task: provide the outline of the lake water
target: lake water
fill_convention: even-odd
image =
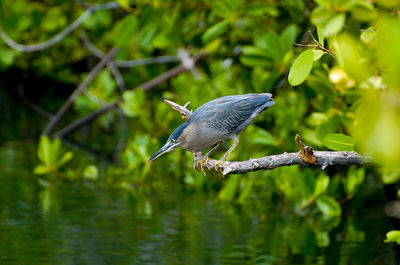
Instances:
[[[107,189],[102,183],[80,182],[64,182],[56,186],[50,193],[51,205],[44,205],[44,193],[31,169],[36,165],[36,143],[31,141],[14,141],[0,143],[0,264],[211,264],[396,264],[397,254],[393,245],[383,243],[385,233],[393,228],[391,222],[385,215],[381,198],[344,213],[339,225],[328,233],[318,234],[318,225],[310,218],[286,214],[283,208],[266,207],[262,201],[253,200],[247,205],[218,202],[216,194],[202,191],[190,192],[178,189],[162,193],[143,192],[142,197],[134,196],[129,192],[118,189]]]

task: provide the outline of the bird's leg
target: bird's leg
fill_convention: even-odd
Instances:
[[[201,158],[195,163],[194,167],[196,170],[200,170],[202,171],[204,176],[206,176],[204,169],[204,167],[203,163],[206,162],[206,166],[210,171],[210,167],[208,165],[209,156],[219,149],[222,146],[223,142],[224,141],[219,141],[206,155]]]
[[[228,155],[235,149],[239,142],[239,139],[235,136],[233,139],[233,143],[232,145],[224,155],[221,159],[216,162],[214,168],[215,166],[215,170],[218,171],[218,165],[223,162],[224,164],[225,162],[225,161]],[[222,174],[222,169],[221,172]]]
[[[210,169],[208,165],[209,156],[214,153],[222,146],[223,142],[223,140],[222,140],[218,142],[216,146],[215,146],[205,155],[206,159],[205,158],[206,166],[208,169],[209,171]],[[204,163],[204,160],[203,161]]]
[[[217,145],[212,148],[205,156],[206,157],[208,157],[215,152],[222,146],[223,142],[223,140],[222,140],[218,142]]]

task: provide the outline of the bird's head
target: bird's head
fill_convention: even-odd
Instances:
[[[156,159],[162,155],[171,151],[181,146],[182,143],[180,141],[184,138],[180,136],[184,133],[185,128],[189,125],[189,122],[185,122],[175,129],[168,139],[164,146],[159,149],[148,161],[148,162],[152,161]]]

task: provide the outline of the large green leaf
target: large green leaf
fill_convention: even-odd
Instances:
[[[217,24],[216,24],[207,30],[202,36],[202,40],[203,44],[206,44],[220,36],[226,32],[227,32],[230,26],[230,25],[229,21],[225,20],[221,22]]]
[[[330,36],[339,33],[342,29],[344,25],[345,20],[345,16],[342,12],[341,14],[336,15],[329,20],[326,24],[324,28],[324,36]]]
[[[312,49],[309,49],[300,54],[296,59],[293,64],[289,72],[288,80],[291,85],[294,86],[300,85],[307,78],[311,71],[314,60],[314,53]]]
[[[337,151],[353,151],[354,149],[354,144],[355,142],[353,138],[349,136],[341,134],[325,134],[322,139],[322,144],[330,149]]]
[[[253,46],[244,46],[242,49],[242,54],[239,59],[242,64],[247,66],[254,67],[259,66],[266,67],[268,68],[272,66],[272,60],[269,58],[267,53],[263,50],[257,47]]]

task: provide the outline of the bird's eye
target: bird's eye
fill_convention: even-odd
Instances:
[[[174,143],[175,141],[175,139],[171,139],[171,143]]]

